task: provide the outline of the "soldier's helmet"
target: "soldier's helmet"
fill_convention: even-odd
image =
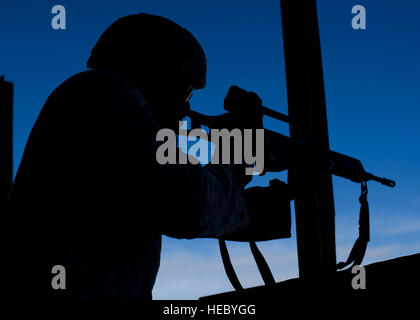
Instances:
[[[144,80],[191,85],[198,90],[206,85],[206,57],[200,44],[190,32],[167,18],[144,13],[125,16],[119,19],[110,26],[101,36],[92,50],[87,63],[88,68],[104,68],[119,72],[134,80],[140,77]]]

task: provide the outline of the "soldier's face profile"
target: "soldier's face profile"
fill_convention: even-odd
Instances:
[[[191,98],[193,94],[193,87],[192,85],[188,85],[187,91],[188,93],[188,95],[186,99],[186,103],[187,101],[188,103]]]

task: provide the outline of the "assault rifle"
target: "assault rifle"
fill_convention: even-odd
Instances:
[[[290,168],[296,161],[307,160],[315,162],[327,162],[331,174],[345,178],[358,183],[370,181],[375,181],[390,187],[394,187],[396,183],[392,180],[386,178],[382,178],[365,171],[360,160],[331,150],[326,151],[318,150],[310,146],[304,141],[295,141],[286,136],[271,130],[264,129],[264,139],[265,143],[264,148],[265,153],[264,162],[264,171],[269,172],[279,172]],[[203,125],[213,129],[229,128],[231,119],[238,115],[246,117],[241,111],[231,107],[224,107],[229,112],[216,116],[209,116],[191,110],[187,113],[191,120],[191,129],[200,127]],[[285,115],[264,106],[260,106],[258,111],[263,115],[285,122],[289,123],[289,117]]]

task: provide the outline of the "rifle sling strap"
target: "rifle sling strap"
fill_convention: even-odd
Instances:
[[[238,278],[231,262],[231,261],[226,244],[225,240],[219,239],[219,246],[225,272],[230,282],[236,291],[242,290],[243,288]]]
[[[359,201],[361,205],[360,209],[359,220],[359,236],[356,241],[352,249],[346,262],[341,262],[337,264],[337,269],[342,269],[352,263],[355,265],[360,265],[362,262],[366,251],[367,245],[370,239],[370,235],[369,228],[370,230],[369,221],[369,207],[367,197],[368,192],[366,183],[364,180],[361,184],[361,194],[359,198]]]
[[[249,242],[252,254],[257,265],[258,269],[265,284],[266,285],[273,285],[275,284],[275,280],[267,263],[264,257],[257,246],[255,242],[251,241],[253,242]]]
[[[219,246],[222,259],[225,271],[228,278],[232,285],[236,291],[243,290],[243,288],[237,276],[232,264],[228,251],[225,240],[219,239]],[[249,242],[251,251],[256,262],[259,271],[266,286],[267,285],[275,285],[275,280],[267,263],[264,257],[258,248],[255,242]]]

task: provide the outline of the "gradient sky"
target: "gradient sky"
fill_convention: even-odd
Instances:
[[[381,0],[318,0],[318,9],[331,149],[362,159],[366,170],[398,181],[396,188],[390,189],[375,183],[369,183],[369,198],[371,210],[371,238],[365,259],[366,263],[420,252],[420,193],[419,189],[420,173],[419,127],[420,117],[420,2],[410,0]],[[43,104],[52,90],[71,75],[84,70],[89,53],[99,36],[113,21],[127,14],[143,12],[166,16],[192,32],[200,41],[208,57],[208,86],[203,90],[195,92],[191,102],[194,109],[207,114],[223,113],[223,99],[230,85],[235,84],[258,93],[265,105],[287,114],[287,103],[279,0],[205,1],[180,0],[176,1],[129,1],[119,0],[97,1],[20,1],[0,0],[0,73],[15,84],[14,102],[14,165],[17,170],[30,130]],[[164,237],[161,268],[154,291],[154,298],[195,298],[232,289],[224,273],[215,240],[175,240]],[[359,185],[334,177],[337,249],[338,260],[345,259],[357,235]],[[260,245],[278,282],[298,275],[294,223],[292,239],[272,241]],[[245,287],[262,284],[246,244],[229,243],[234,264]],[[367,30],[353,30],[351,26],[351,7],[360,3],[366,7]],[[67,15],[67,30],[54,30],[51,26],[51,8],[56,4],[64,5]],[[266,184],[269,179],[276,177],[284,178],[284,174],[270,174],[254,179],[253,185]],[[267,120],[266,125],[283,133],[289,132],[284,124]]]

